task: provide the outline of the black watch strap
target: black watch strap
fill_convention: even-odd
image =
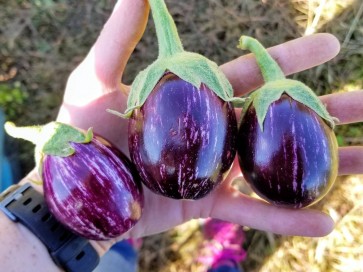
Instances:
[[[44,200],[43,195],[38,192],[28,184],[22,186],[14,185],[0,195],[0,208],[13,221],[22,223],[42,241],[47,248],[51,256],[56,264],[67,271],[74,272],[84,272],[93,271],[98,264],[100,259],[96,251],[91,245],[87,239],[78,236],[67,229],[59,222],[55,218],[50,212]]]

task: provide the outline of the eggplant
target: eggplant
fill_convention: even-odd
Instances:
[[[75,150],[74,155],[67,157],[63,157],[47,155],[44,158],[42,175],[44,184],[45,200],[51,212],[61,223],[82,236],[96,240],[103,240],[119,236],[133,227],[140,218],[143,205],[143,200],[140,183],[134,182],[139,180],[137,173],[128,158],[104,140],[94,138],[89,144],[75,143],[69,143]]]
[[[157,59],[137,75],[132,84],[127,104],[127,108],[123,114],[110,110],[109,111],[124,118],[130,118],[129,129],[129,147],[132,160],[139,172],[143,183],[154,192],[170,198],[181,199],[198,199],[204,197],[218,185],[231,165],[236,152],[235,139],[237,131],[237,123],[234,111],[232,106],[241,102],[241,98],[233,97],[233,88],[217,64],[197,53],[185,51],[178,35],[176,26],[163,0],[149,0],[159,45],[159,54]]]
[[[240,167],[245,179],[258,196],[278,206],[293,208],[302,208],[316,203],[324,197],[332,187],[336,179],[338,171],[338,146],[334,131],[335,119],[331,117],[319,99],[309,87],[299,81],[286,79],[281,69],[268,53],[266,49],[256,40],[250,37],[242,36],[240,40],[240,47],[252,51],[255,55],[265,81],[264,85],[249,96],[246,101],[238,131],[237,142],[237,151]]]
[[[105,240],[117,237],[129,230],[137,223],[141,216],[144,203],[143,193],[140,178],[133,164],[123,153],[110,143],[100,136],[93,135],[92,131],[85,132],[64,124],[53,122],[41,127],[16,127],[7,122],[6,129],[10,135],[30,140],[36,143],[37,165],[43,184],[45,199],[51,213],[58,221],[75,233],[88,239],[99,240]]]
[[[289,95],[282,95],[279,99],[271,104],[266,115],[263,131],[259,126],[254,106],[250,106],[241,121],[237,138],[238,156],[243,175],[252,188],[260,197],[277,205],[298,208],[308,206],[320,200],[330,189],[334,183],[337,172],[337,143],[334,134],[331,129],[315,112],[305,105],[294,100]]]
[[[237,122],[234,110],[230,103],[224,101],[204,85],[199,89],[171,73],[167,73],[155,87],[151,94],[141,108],[134,111],[129,123],[129,145],[130,155],[145,185],[154,192],[174,199],[198,199],[204,197],[220,183],[232,164],[236,151]]]

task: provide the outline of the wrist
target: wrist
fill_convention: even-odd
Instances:
[[[0,212],[0,244],[5,246],[0,247],[0,261],[2,270],[7,271],[23,271],[25,266],[30,271],[61,271],[53,261],[44,245],[31,231],[21,224],[16,223],[12,221],[2,212]]]
[[[33,186],[25,181],[31,180],[36,181],[37,176],[33,172],[17,185],[10,187],[0,198],[0,205],[3,212],[7,215],[9,219],[4,218],[4,214],[2,214],[2,219],[0,227],[7,229],[3,233],[8,234],[9,226],[22,231],[18,233],[12,232],[10,237],[15,236],[15,241],[28,236],[31,240],[29,244],[33,245],[38,250],[40,245],[43,249],[42,255],[37,257],[45,261],[55,261],[51,266],[55,267],[55,265],[68,271],[92,271],[98,263],[99,259],[99,255],[97,251],[88,240],[75,234],[62,225],[50,212],[41,193],[41,186]],[[34,255],[28,247],[27,255]],[[10,247],[10,252],[14,247]]]

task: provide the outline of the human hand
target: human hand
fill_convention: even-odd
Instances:
[[[93,127],[95,132],[111,141],[128,155],[127,121],[106,112],[106,108],[115,109],[121,112],[125,110],[127,97],[130,87],[120,82],[127,61],[145,29],[149,8],[146,1],[119,0],[114,10],[98,39],[84,60],[70,75],[59,114],[58,120],[83,129]],[[278,208],[262,201],[242,194],[231,186],[233,178],[241,174],[236,162],[225,181],[205,198],[195,201],[174,200],[157,195],[144,188],[146,206],[141,219],[134,228],[118,239],[146,236],[164,231],[194,218],[212,217],[263,230],[286,235],[323,236],[333,229],[333,221],[327,214],[311,209],[295,210]],[[339,51],[339,44],[333,36],[328,34],[319,34],[287,42],[270,49],[270,53],[278,62],[286,74],[291,74],[320,64],[334,57]],[[262,83],[262,78],[252,55],[247,55],[220,66],[232,84],[236,95],[246,94]],[[363,91],[323,96],[322,99],[331,115],[337,117],[342,124],[363,121],[363,108],[359,103],[363,98]],[[340,148],[340,174],[363,173],[363,147],[358,147]],[[104,252],[117,240],[93,243]],[[344,110],[349,107],[349,114]]]

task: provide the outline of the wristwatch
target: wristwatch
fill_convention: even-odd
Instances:
[[[94,270],[98,264],[100,259],[99,255],[91,245],[88,240],[73,233],[56,220],[47,207],[42,194],[38,192],[28,183],[24,185],[14,185],[10,187],[0,195],[0,208],[12,221],[21,223],[25,226],[41,240],[48,250],[55,264],[66,271],[73,272],[90,272]]]

